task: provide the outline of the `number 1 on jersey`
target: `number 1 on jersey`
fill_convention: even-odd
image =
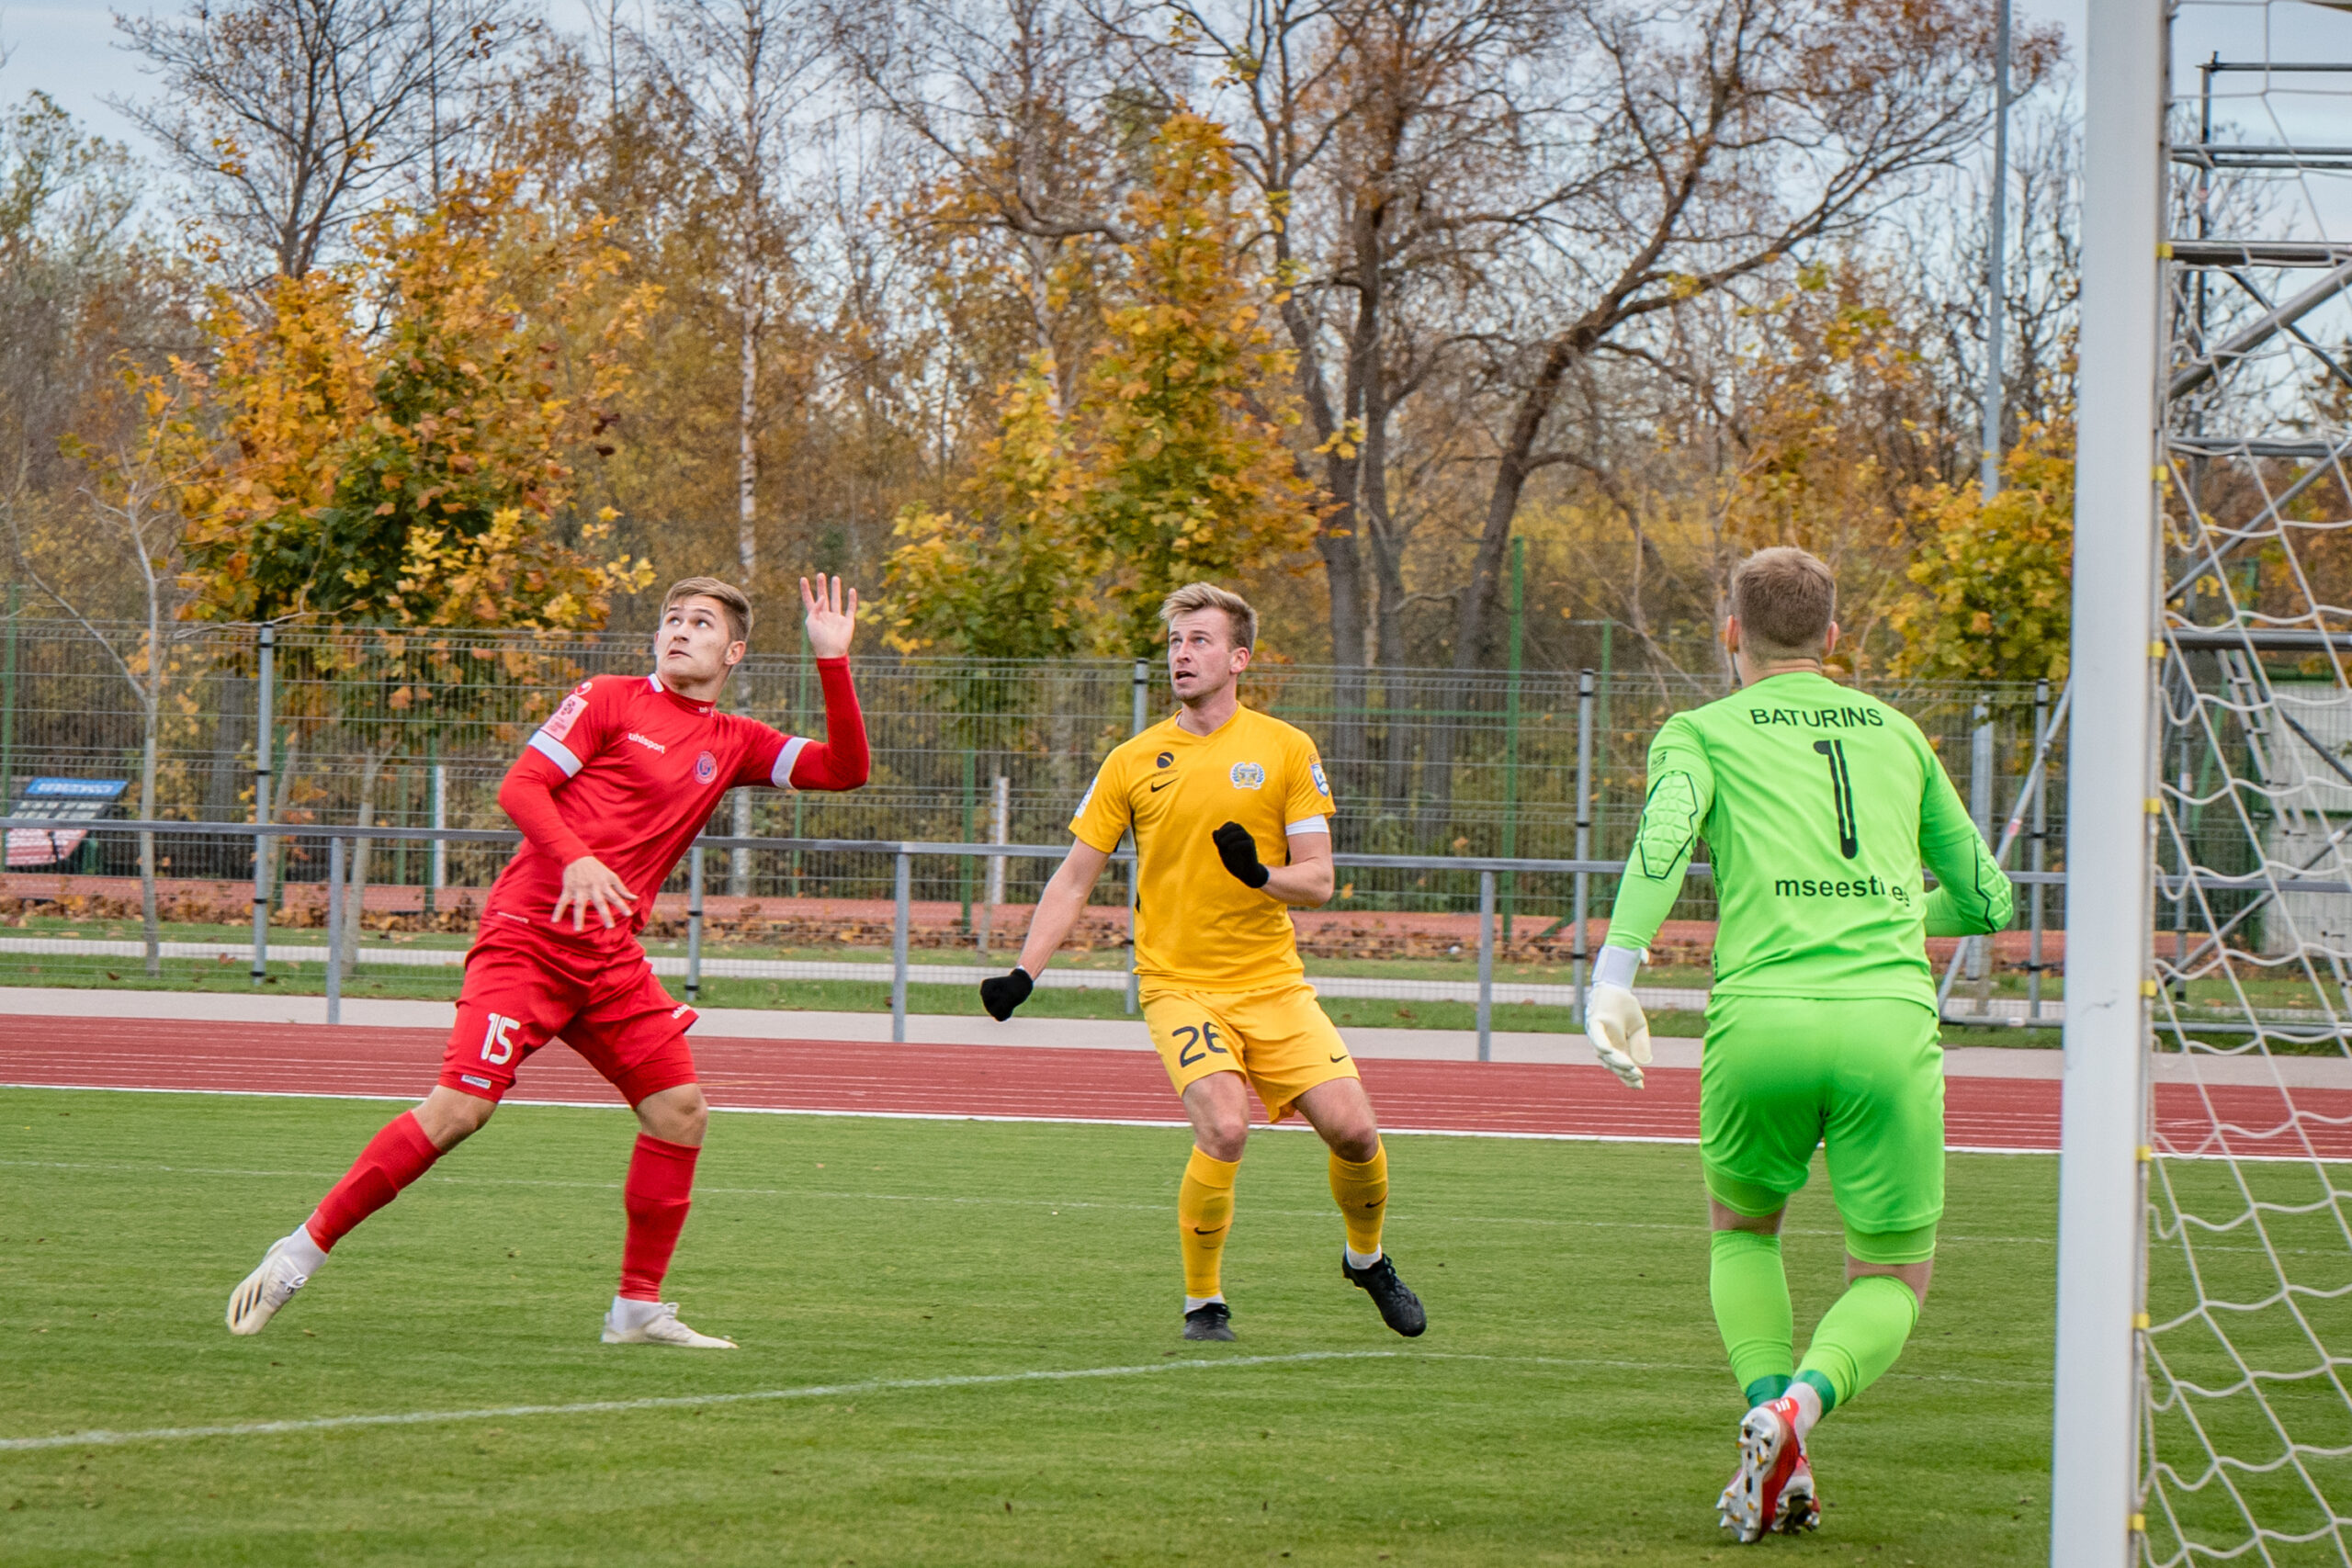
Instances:
[[[1813,749],[1827,760],[1831,777],[1833,801],[1842,857],[1850,861],[1858,857],[1859,846],[1850,781],[1841,741],[1824,739],[1813,742]]]

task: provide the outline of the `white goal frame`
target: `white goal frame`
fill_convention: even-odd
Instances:
[[[2052,1501],[2051,1562],[2064,1568],[2123,1568],[2139,1554],[2136,1443],[2142,1358],[2147,1092],[2155,817],[2159,403],[2163,141],[2170,77],[2164,0],[2089,0],[2085,50],[2080,333],[2071,660],[2074,686],[2093,698],[2076,705],[2070,733],[2066,832],[2067,901]]]

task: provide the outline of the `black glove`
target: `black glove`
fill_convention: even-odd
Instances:
[[[1237,822],[1227,821],[1214,830],[1213,839],[1225,867],[1238,879],[1253,889],[1263,889],[1271,874],[1260,861],[1255,840],[1248,830]]]
[[[1000,1021],[1008,1021],[1013,1012],[1033,993],[1034,980],[1023,968],[1016,967],[1004,976],[988,978],[979,983],[979,988],[983,1006],[990,1016]]]

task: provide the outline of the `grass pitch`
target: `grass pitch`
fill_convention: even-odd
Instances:
[[[387,1102],[0,1090],[0,1249],[14,1275],[0,1359],[0,1438],[405,1413],[506,1411],[466,1419],[0,1450],[0,1562],[55,1563],[503,1563],[1219,1564],[1688,1563],[1733,1554],[1712,1521],[1739,1408],[1707,1311],[1695,1149],[1439,1137],[1395,1137],[1391,1247],[1433,1320],[1423,1339],[1399,1341],[1340,1278],[1320,1145],[1288,1132],[1252,1140],[1227,1270],[1238,1344],[1182,1345],[1171,1208],[1186,1141],[1181,1130],[718,1114],[671,1290],[694,1325],[742,1340],[733,1355],[600,1346],[621,1230],[617,1187],[633,1126],[623,1112],[515,1107],[358,1233],[261,1337],[234,1340],[220,1325],[225,1293],[395,1107]],[[1828,1521],[1818,1535],[1760,1547],[1776,1560],[1982,1565],[2044,1559],[2054,1161],[1956,1156],[1936,1292],[1904,1363],[1815,1439]],[[1838,1289],[1840,1245],[1819,1176],[1793,1209],[1787,1251],[1803,1333]],[[792,1397],[520,1415],[512,1408],[777,1393]]]

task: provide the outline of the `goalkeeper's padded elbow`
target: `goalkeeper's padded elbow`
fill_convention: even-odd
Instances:
[[[1601,1065],[1617,1076],[1631,1089],[1644,1089],[1643,1066],[1652,1060],[1649,1029],[1645,1012],[1630,989],[1615,985],[1596,985],[1589,995],[1586,1020],[1588,1036]]]
[[[1252,889],[1263,889],[1271,874],[1260,861],[1256,842],[1247,829],[1237,822],[1227,821],[1216,829],[1212,835],[1221,861],[1231,874]]]
[[[1016,966],[1005,976],[990,977],[980,982],[979,988],[984,1009],[998,1021],[1007,1021],[1013,1012],[1031,994],[1034,988],[1033,977],[1023,968]]]

